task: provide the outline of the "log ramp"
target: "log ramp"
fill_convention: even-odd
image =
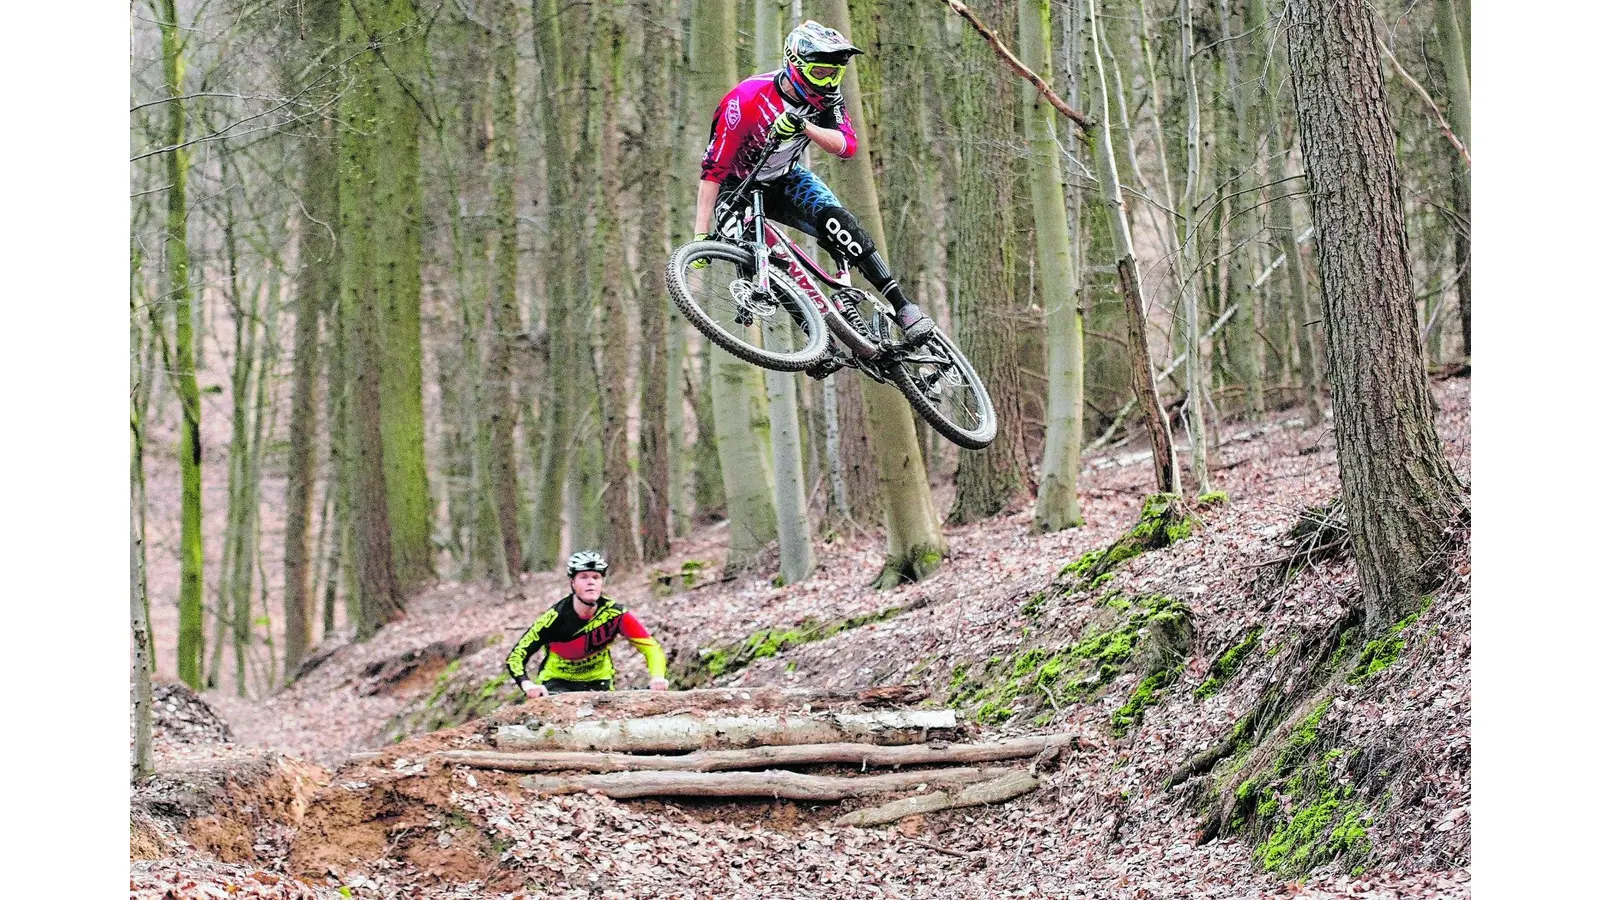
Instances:
[[[521,704],[512,716],[497,715],[489,736],[496,750],[448,749],[430,755],[444,765],[530,774],[519,780],[524,789],[541,794],[594,792],[618,799],[662,797],[757,798],[831,802],[912,792],[916,794],[835,817],[838,825],[875,826],[934,811],[1006,802],[1038,788],[1037,768],[1077,744],[1077,735],[1036,736],[989,743],[962,743],[967,730],[951,709],[910,709],[896,705],[920,697],[913,688],[894,686],[856,693],[766,690],[752,693],[725,689],[556,696]],[[792,767],[820,765],[856,769],[851,775],[825,775],[790,771]],[[1032,760],[1027,768],[973,766],[1009,760]],[[865,775],[867,768],[936,767]]]

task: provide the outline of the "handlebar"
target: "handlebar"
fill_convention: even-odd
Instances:
[[[737,209],[746,198],[750,187],[754,182],[757,175],[782,142],[770,132],[761,154],[751,171],[726,200],[718,203],[718,212],[713,223],[713,236],[721,231],[723,211]]]

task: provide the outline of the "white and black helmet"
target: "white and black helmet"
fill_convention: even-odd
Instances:
[[[594,571],[604,575],[608,569],[608,564],[604,558],[599,552],[590,550],[583,550],[575,553],[569,558],[567,565],[567,573],[570,578],[582,571]]]

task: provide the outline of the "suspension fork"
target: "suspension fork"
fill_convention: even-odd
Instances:
[[[752,216],[755,233],[760,239],[753,242],[756,259],[756,285],[757,293],[762,296],[771,296],[769,267],[770,263],[770,237],[767,227],[764,208],[764,191],[756,190],[751,193]]]

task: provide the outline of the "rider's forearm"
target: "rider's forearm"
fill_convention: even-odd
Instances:
[[[808,122],[805,129],[806,136],[826,152],[836,156],[840,155],[846,147],[846,139],[843,133],[838,130],[825,128]]]
[[[700,180],[698,189],[694,229],[694,234],[701,234],[710,232],[710,226],[716,199],[721,187],[720,183],[707,180]]]

